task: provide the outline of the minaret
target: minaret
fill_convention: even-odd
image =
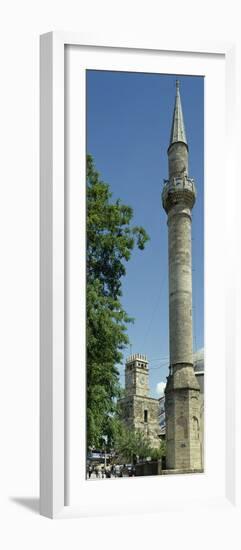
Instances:
[[[169,147],[168,151],[169,179],[164,181],[162,196],[162,203],[168,217],[168,249],[169,271],[169,333],[170,355],[170,370],[165,391],[166,435],[167,450],[166,465],[167,469],[180,470],[198,470],[202,469],[200,442],[200,388],[194,372],[193,363],[192,303],[192,262],[191,239],[192,209],[196,199],[196,192],[194,180],[188,177],[188,147],[185,130],[180,96],[179,81],[176,81],[176,95]]]

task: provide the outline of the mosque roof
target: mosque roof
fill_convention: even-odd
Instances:
[[[204,348],[202,348],[193,353],[195,354],[193,355],[194,361],[194,369],[195,373],[202,372],[204,372]]]

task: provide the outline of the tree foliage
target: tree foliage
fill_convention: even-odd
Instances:
[[[152,447],[152,444],[148,436],[141,430],[136,430],[128,428],[126,425],[120,422],[118,428],[116,435],[115,444],[115,449],[117,461],[123,463],[131,463],[137,458],[141,460],[148,458],[152,460],[158,460],[165,456],[166,452],[166,442],[160,440],[160,444],[159,447]]]
[[[149,457],[151,450],[151,446],[148,438],[141,430],[137,430],[131,429],[123,425],[119,431],[116,440],[116,445],[115,450],[117,454],[119,462],[124,462],[131,463],[137,458],[143,459]]]
[[[150,456],[152,460],[158,460],[165,456],[166,456],[166,441],[164,440],[160,440],[160,444],[159,448],[155,448],[151,449]]]
[[[111,194],[109,185],[102,181],[94,165],[92,157],[88,154],[87,159],[87,294],[86,298],[87,320],[87,428],[88,446],[102,446],[103,438],[106,434],[109,440],[113,439],[116,407],[116,400],[120,394],[119,374],[116,365],[122,361],[122,351],[128,342],[127,325],[132,320],[123,309],[120,299],[122,278],[126,272],[126,262],[130,259],[132,250],[136,246],[142,251],[148,238],[145,230],[141,227],[131,225],[133,214],[132,208],[123,204],[118,200],[111,203]]]

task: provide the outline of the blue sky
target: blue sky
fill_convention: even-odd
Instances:
[[[114,199],[120,198],[122,202],[132,207],[134,211],[133,224],[143,225],[151,238],[144,251],[135,251],[127,265],[127,273],[123,281],[123,292],[122,303],[129,315],[135,318],[135,323],[128,326],[128,333],[132,347],[126,350],[125,356],[136,352],[147,354],[149,360],[151,396],[157,397],[157,384],[165,380],[168,373],[169,340],[168,335],[168,270],[166,214],[161,205],[161,192],[164,178],[168,178],[167,151],[170,135],[175,96],[175,83],[177,76],[180,81],[180,91],[186,132],[189,148],[189,175],[195,179],[197,190],[197,201],[193,211],[193,331],[194,335],[193,340],[194,351],[203,347],[203,198],[204,184],[203,177],[204,157],[204,77],[100,71],[88,71],[87,72],[87,150],[94,158],[96,167],[103,180],[110,184]],[[120,379],[124,384],[124,365],[120,369]]]

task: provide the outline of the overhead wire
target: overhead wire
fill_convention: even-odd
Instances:
[[[146,345],[146,343],[148,339],[150,331],[153,321],[157,308],[159,304],[159,301],[161,297],[162,291],[164,287],[164,284],[166,276],[166,270],[164,270],[163,275],[157,296],[152,311],[145,335],[143,339]]]

